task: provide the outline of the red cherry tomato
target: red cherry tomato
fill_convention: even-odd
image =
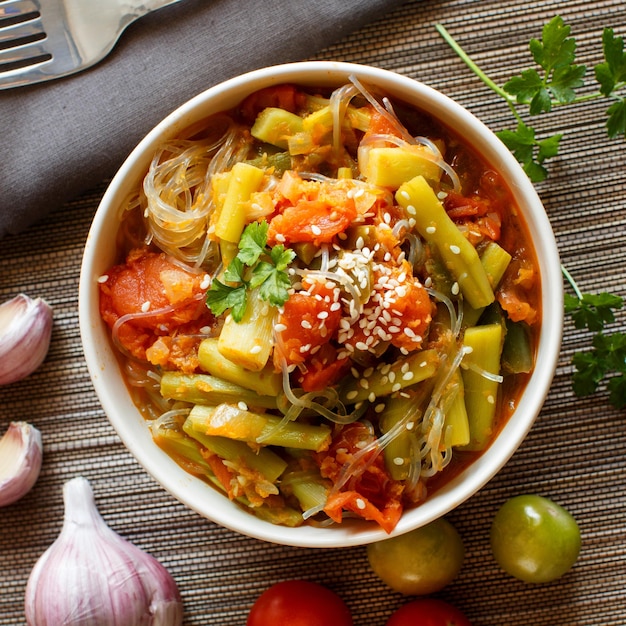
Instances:
[[[425,598],[412,601],[404,605],[394,612],[386,623],[386,626],[471,626],[469,620],[463,615],[459,609],[448,603],[438,599],[432,598]]]
[[[281,582],[274,585],[261,594],[252,607],[245,626],[353,626],[353,621],[348,607],[338,595],[326,587],[309,581],[295,580]]]

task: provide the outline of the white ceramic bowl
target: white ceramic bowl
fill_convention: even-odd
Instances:
[[[457,476],[421,505],[404,513],[392,535],[399,535],[436,519],[452,510],[484,486],[505,464],[523,441],[540,411],[553,377],[560,347],[562,330],[562,281],[557,247],[549,221],[534,188],[512,155],[491,131],[466,110],[446,96],[412,79],[378,68],[333,62],[305,62],[270,67],[239,76],[211,88],[192,99],[173,112],[147,135],[127,158],[108,188],[97,211],[86,243],[80,280],[79,307],[80,327],[85,356],[95,389],[106,414],[125,445],[144,468],[171,494],[201,515],[227,528],[266,541],[303,547],[342,547],[370,543],[390,536],[370,523],[352,520],[327,528],[312,527],[286,528],[262,521],[244,511],[216,490],[184,471],[153,443],[148,427],[129,396],[109,340],[109,333],[99,316],[97,280],[114,262],[118,207],[147,170],[153,151],[163,140],[177,135],[182,129],[211,114],[234,107],[248,94],[263,87],[288,82],[314,86],[337,86],[346,82],[349,75],[354,74],[364,82],[376,85],[389,94],[430,113],[458,132],[491,163],[496,164],[507,182],[522,212],[537,252],[542,285],[542,324],[535,369],[515,412],[488,450],[468,469]]]

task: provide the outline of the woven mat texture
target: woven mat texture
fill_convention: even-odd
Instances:
[[[80,344],[77,314],[78,279],[83,247],[91,219],[106,185],[106,181],[18,236],[6,238],[0,246],[0,302],[20,292],[44,297],[54,306],[55,320],[50,351],[45,363],[31,378],[0,389],[0,432],[13,420],[28,420],[42,431],[46,451],[42,473],[36,487],[17,504],[0,510],[0,626],[24,625],[23,600],[27,578],[37,558],[57,536],[62,522],[62,483],[80,474],[91,481],[101,514],[114,530],[158,558],[176,578],[185,603],[185,626],[242,625],[255,598],[273,582],[301,577],[330,586],[347,601],[357,626],[382,626],[392,611],[407,600],[381,583],[368,568],[365,549],[317,550],[277,546],[240,536],[200,517],[169,496],[139,465],[122,445],[103,413],[91,385]],[[448,516],[464,538],[467,555],[458,579],[437,595],[459,606],[477,626],[617,626],[626,624],[626,496],[623,484],[626,453],[625,413],[612,408],[603,393],[581,400],[571,392],[571,354],[588,346],[589,335],[575,330],[567,319],[561,357],[549,397],[529,437],[497,477]],[[601,60],[601,32],[607,25],[626,36],[626,6],[623,0],[533,0],[421,0],[407,4],[314,57],[320,59],[349,61],[380,66],[418,79],[458,100],[494,130],[512,126],[509,109],[470,72],[436,33],[435,23],[443,23],[484,70],[500,83],[530,65],[527,43],[554,14],[561,14],[579,41],[579,60],[591,66]],[[626,162],[624,141],[607,139],[603,128],[606,103],[593,101],[543,116],[537,123],[540,130],[564,132],[561,155],[550,164],[550,178],[537,186],[552,223],[563,261],[585,292],[610,291],[625,296],[626,224]],[[488,537],[491,518],[504,499],[522,493],[544,494],[567,507],[579,521],[583,540],[581,555],[573,570],[557,582],[532,587],[502,573],[491,556]],[[621,314],[614,327],[626,326]]]

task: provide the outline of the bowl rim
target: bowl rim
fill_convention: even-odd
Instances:
[[[172,496],[203,517],[235,532],[268,542],[292,546],[325,548],[363,545],[405,533],[445,515],[471,497],[491,480],[510,459],[531,429],[542,408],[556,370],[563,330],[563,288],[557,244],[546,212],[533,185],[511,153],[481,121],[450,97],[414,79],[386,69],[353,63],[326,61],[305,61],[260,68],[214,85],[178,107],[146,134],[124,161],[106,189],[93,219],[85,244],[79,280],[79,324],[82,345],[91,380],[107,418],[126,447],[144,469]],[[519,404],[490,447],[491,454],[484,453],[465,470],[428,498],[427,502],[405,512],[395,530],[389,534],[367,522],[348,520],[331,528],[319,528],[309,525],[289,529],[260,520],[230,501],[214,488],[188,474],[154,444],[146,447],[146,434],[151,438],[145,420],[131,401],[99,315],[97,281],[110,264],[104,261],[112,256],[111,247],[102,243],[114,236],[116,222],[111,219],[132,184],[139,181],[157,144],[165,137],[171,137],[199,118],[233,107],[250,92],[262,87],[287,82],[313,86],[336,85],[352,74],[365,82],[372,82],[394,97],[424,108],[445,124],[461,131],[469,142],[508,179],[511,191],[522,211],[531,238],[542,246],[535,245],[542,283],[542,323],[535,367]]]

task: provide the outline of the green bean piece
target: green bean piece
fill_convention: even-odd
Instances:
[[[381,363],[374,368],[369,368],[356,377],[350,374],[340,383],[339,392],[340,400],[345,404],[355,404],[368,400],[373,401],[380,396],[387,396],[394,392],[408,387],[431,377],[435,374],[440,359],[435,350],[422,350],[411,354],[390,364]]]
[[[194,430],[210,435],[226,437],[235,440],[256,444],[258,439],[262,439],[265,445],[271,445],[311,450],[317,452],[327,449],[331,441],[331,430],[329,426],[307,424],[291,421],[284,422],[280,417],[243,410],[237,406],[228,404],[222,404],[215,407],[195,405],[192,409],[187,420],[193,425]]]
[[[416,423],[423,412],[417,408],[420,403],[421,397],[399,395],[385,399],[385,406],[379,417],[379,426],[383,434],[388,432],[411,411],[416,416],[410,419],[407,426],[392,439],[383,450],[386,469],[394,480],[402,481],[408,478],[412,461],[412,449],[414,444]]]
[[[495,419],[499,387],[500,383],[494,377],[500,374],[500,362],[503,340],[503,329],[500,323],[486,325],[469,328],[465,331],[464,340],[464,346],[467,351],[462,364],[462,375],[464,387],[466,409],[469,423],[470,437],[469,444],[464,448],[470,450],[482,450],[487,444],[495,428]]]
[[[234,403],[243,402],[249,406],[268,408],[276,408],[277,404],[276,397],[258,394],[251,390],[210,375],[202,374],[186,374],[178,372],[164,372],[161,378],[161,395],[165,398],[182,401],[194,404],[217,405],[223,403]]]
[[[270,483],[275,483],[287,467],[287,463],[279,455],[267,448],[261,448],[256,451],[242,441],[238,441],[225,437],[206,434],[202,429],[202,423],[194,420],[191,413],[183,425],[184,432],[204,446],[208,450],[222,459],[235,463],[242,463],[247,467],[262,474]]]
[[[245,225],[246,204],[250,199],[252,193],[258,190],[264,177],[264,170],[244,162],[238,162],[233,166],[223,204],[215,223],[215,235],[221,239],[234,243],[238,243]]]
[[[449,447],[466,446],[470,441],[470,437],[469,422],[465,402],[463,380],[462,376],[457,370],[452,376],[452,380],[451,384],[457,387],[455,396],[445,413],[444,426],[444,446]]]
[[[516,322],[506,319],[506,328],[507,330],[503,348],[502,359],[502,369],[504,374],[511,374],[528,373],[532,370],[534,361],[529,328],[524,322]]]
[[[287,149],[288,138],[293,135],[303,130],[302,122],[302,118],[297,115],[286,110],[274,107],[268,107],[259,113],[251,129],[251,135],[260,141],[265,142],[283,149]]]
[[[281,481],[281,491],[293,494],[298,501],[303,511],[318,507],[323,507],[327,500],[331,485],[330,482],[322,478],[319,472],[307,470],[300,470],[298,471],[286,472]]]
[[[395,194],[397,202],[416,220],[416,229],[425,240],[435,245],[444,263],[454,277],[462,294],[472,307],[477,308],[486,306],[495,300],[493,290],[476,249],[464,236],[447,214],[442,204],[424,177],[417,176],[402,185]]]
[[[207,338],[201,342],[198,352],[198,358],[201,368],[206,372],[216,377],[254,391],[260,395],[278,396],[282,389],[282,374],[275,372],[271,364],[259,371],[254,372],[234,363],[222,355],[219,349],[217,338]]]
[[[302,513],[291,507],[278,507],[263,505],[259,507],[251,507],[250,505],[248,510],[260,519],[276,525],[290,527],[299,527],[304,521]]]
[[[490,242],[481,250],[480,257],[482,266],[483,265],[491,286],[495,290],[499,284],[511,260],[511,255],[495,242]],[[470,306],[468,302],[464,301],[463,305],[464,327],[475,326],[484,311],[484,307],[476,309]]]
[[[151,428],[153,439],[157,445],[175,460],[185,462],[185,466],[189,471],[190,465],[197,469],[192,473],[213,477],[213,473],[205,458],[202,456],[201,449],[199,442],[188,436],[181,430],[177,428],[153,427]],[[152,425],[159,423],[155,420]]]

